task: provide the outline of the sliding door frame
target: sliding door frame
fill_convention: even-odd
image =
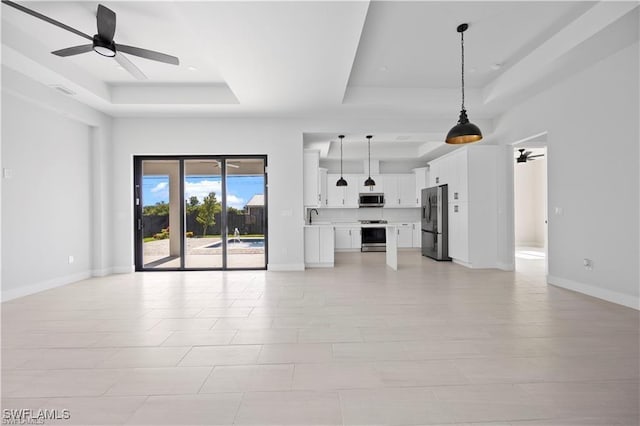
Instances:
[[[134,233],[134,257],[135,271],[142,272],[189,271],[216,271],[223,270],[227,271],[242,270],[266,270],[268,263],[268,170],[267,155],[261,154],[254,155],[137,155],[133,157],[134,176],[133,193],[134,221],[133,225]],[[226,192],[227,160],[236,159],[263,159],[264,193],[263,221],[264,237],[264,266],[243,268],[229,268],[227,264],[227,241],[228,237],[227,222],[227,196]],[[181,204],[180,209],[180,267],[174,268],[144,268],[143,228],[143,204],[142,195],[143,161],[179,161],[180,189]],[[185,266],[186,252],[185,241],[186,227],[185,220],[185,164],[186,160],[216,160],[221,162],[221,210],[222,267],[198,268]]]

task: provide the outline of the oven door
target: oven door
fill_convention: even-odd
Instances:
[[[386,251],[386,227],[363,227],[361,234],[361,252],[368,252],[373,251],[382,252]]]

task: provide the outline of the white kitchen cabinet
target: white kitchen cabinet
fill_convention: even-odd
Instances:
[[[398,176],[398,195],[400,202],[400,207],[419,207],[420,203],[416,202],[416,180],[414,175],[410,174],[404,174]]]
[[[421,193],[422,189],[427,188],[431,186],[428,179],[429,175],[429,169],[426,167],[419,168],[413,169],[415,180],[415,206],[420,208],[421,204]]]
[[[413,247],[416,248],[421,248],[422,244],[422,237],[421,224],[422,223],[418,222],[412,224],[413,234]]]
[[[358,175],[359,178],[357,182],[358,186],[358,193],[365,193],[369,192],[376,193],[383,193],[385,192],[383,175],[372,175],[371,178],[375,181],[376,185],[372,187],[365,186],[364,183],[369,176],[367,175]]]
[[[323,168],[319,168],[320,194],[320,207],[327,207],[328,202],[327,195],[327,190],[328,186],[327,177],[328,176],[327,169]]]
[[[337,187],[335,184],[340,177],[340,174],[327,174],[327,200],[326,207],[347,207],[349,208],[358,207],[358,193],[359,195],[358,175],[343,175],[344,179],[347,181],[348,185],[344,187]]]
[[[400,206],[400,202],[398,190],[398,175],[383,175],[380,180],[383,181],[385,201],[385,208],[395,208]],[[378,183],[378,180],[375,181]]]
[[[476,268],[489,268],[498,266],[497,239],[498,231],[497,216],[497,167],[498,147],[484,145],[463,147],[429,163],[430,171],[435,170],[433,177],[440,177],[439,185],[448,184],[449,256],[459,263]]]
[[[332,226],[305,226],[304,231],[305,267],[333,267],[334,263],[334,235]]]
[[[340,227],[336,226],[334,234],[335,234],[335,251],[345,251],[358,250],[361,248],[361,244],[360,227]]]
[[[415,176],[412,174],[391,174],[387,175],[382,175],[385,199],[385,207],[396,208],[416,207],[420,206],[416,203]]]
[[[303,194],[304,206],[309,207],[321,207],[322,198],[321,195],[320,170],[319,165],[320,152],[317,150],[304,150],[303,157]]]
[[[398,248],[413,248],[413,227],[411,223],[405,223],[397,225],[397,232],[398,238],[397,240]]]
[[[453,202],[448,205],[449,233],[449,257],[465,263],[469,263],[469,250],[468,207],[468,203],[462,202]]]

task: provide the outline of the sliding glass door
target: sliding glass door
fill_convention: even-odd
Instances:
[[[267,262],[266,156],[207,156],[185,157],[134,157],[135,193],[134,204],[136,215],[135,228],[136,270],[176,270],[265,269]]]

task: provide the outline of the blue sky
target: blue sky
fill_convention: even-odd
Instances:
[[[227,177],[227,205],[239,209],[243,208],[253,195],[259,194],[263,194],[264,188],[264,176],[234,176],[232,175]],[[192,196],[197,196],[200,201],[211,192],[215,192],[217,200],[221,201],[221,176],[192,175],[186,177],[185,184],[185,195],[187,200]],[[142,189],[143,206],[153,205],[160,201],[169,202],[169,181],[168,176],[154,175],[143,176]]]

